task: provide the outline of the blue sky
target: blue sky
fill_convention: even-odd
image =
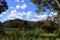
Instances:
[[[29,0],[6,0],[8,5],[8,10],[7,10],[0,15],[1,20],[0,21],[3,22],[9,20],[19,19],[31,21],[37,21],[46,20],[49,15],[51,17],[53,13],[56,13],[53,15],[57,15],[57,12],[54,12],[50,10],[46,8],[45,7],[45,11],[43,15],[40,14],[44,12],[41,12],[38,14],[34,11],[38,8]]]

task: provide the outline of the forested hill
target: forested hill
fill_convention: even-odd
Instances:
[[[10,27],[14,28],[21,27],[32,26],[37,26],[35,27],[42,26],[44,23],[42,21],[36,22],[23,20],[17,19],[13,20],[9,20],[2,23],[3,25],[3,27],[9,27],[10,29]]]
[[[0,23],[0,26],[4,28],[23,28],[21,27],[29,29],[30,27],[33,28],[39,28],[44,30],[45,31],[52,32],[57,29],[59,28],[58,24],[55,23],[51,21],[37,21],[39,22],[28,21],[17,19],[13,20],[9,20],[2,23]]]

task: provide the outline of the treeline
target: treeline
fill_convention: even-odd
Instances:
[[[44,37],[44,35],[42,35],[42,37],[41,37],[41,33],[44,33],[46,36],[48,35],[48,39],[46,39],[47,40],[52,38],[52,39],[60,38],[60,36],[59,35],[60,35],[60,33],[58,35],[56,33],[58,33],[58,31],[57,30],[59,29],[59,27],[57,23],[51,21],[48,21],[46,20],[46,21],[38,21],[39,22],[25,21],[25,20],[15,19],[15,20],[9,20],[2,23],[0,22],[0,37],[2,37],[2,39],[1,40],[4,39],[4,40],[38,40],[39,39],[39,40],[42,40],[43,39],[45,40],[46,37]],[[49,38],[49,36],[51,36],[51,38]],[[45,33],[48,33],[48,34],[45,34]],[[55,38],[55,36],[57,37]],[[52,33],[52,34],[51,34]],[[49,34],[49,35],[48,34]],[[56,35],[57,35],[57,36]]]
[[[37,21],[39,22],[28,21],[17,19],[14,20],[9,20],[2,23],[0,21],[0,27],[3,28],[23,28],[27,29],[32,28],[37,28],[35,27],[42,29],[46,32],[48,33],[50,33],[48,32],[53,33],[53,31],[57,30],[59,27],[57,23],[50,21],[45,20],[47,21]]]

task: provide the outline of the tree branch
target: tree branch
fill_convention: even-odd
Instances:
[[[59,0],[55,0],[55,1],[57,4],[60,10],[60,5],[58,1]]]

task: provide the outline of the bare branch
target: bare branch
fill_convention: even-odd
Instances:
[[[55,1],[57,4],[60,10],[60,5],[58,1],[59,0],[55,0]]]

